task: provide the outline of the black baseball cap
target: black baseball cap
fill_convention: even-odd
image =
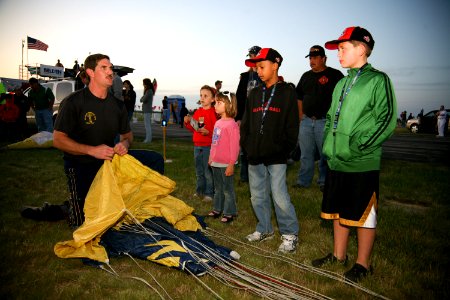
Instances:
[[[246,59],[245,62],[246,66],[251,67],[255,67],[257,62],[268,60],[274,63],[278,63],[280,67],[283,60],[282,56],[274,49],[270,48],[262,48],[257,54],[254,58]]]
[[[325,56],[325,52],[324,48],[319,45],[315,45],[311,47],[310,50],[309,54],[306,56],[305,57],[305,58],[310,57],[320,56],[323,57]]]
[[[261,47],[255,45],[255,46],[252,47],[248,49],[248,53],[247,56],[250,56],[251,54],[255,55],[259,54],[258,53],[261,49]]]
[[[363,42],[367,44],[372,51],[373,48],[375,43],[371,34],[365,29],[361,27],[357,26],[353,27],[349,27],[345,29],[341,35],[337,40],[333,40],[325,43],[325,48],[329,50],[334,50],[338,48],[338,44],[343,42],[350,41],[358,41]]]

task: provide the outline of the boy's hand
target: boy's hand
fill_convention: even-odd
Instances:
[[[202,127],[203,128],[200,128],[196,131],[203,135],[208,135],[209,133],[209,132],[206,128]]]
[[[190,115],[186,115],[184,118],[184,123],[189,123],[191,118],[191,116]]]

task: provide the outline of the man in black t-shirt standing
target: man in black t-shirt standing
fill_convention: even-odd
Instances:
[[[297,181],[295,187],[307,188],[311,185],[314,174],[316,153],[320,154],[319,167],[319,177],[317,182],[322,192],[324,186],[327,167],[326,160],[322,155],[322,149],[324,128],[326,119],[326,114],[331,104],[333,91],[336,84],[343,76],[341,72],[325,65],[327,58],[325,54],[325,50],[320,45],[315,45],[310,48],[310,52],[305,58],[309,58],[311,69],[303,74],[296,88],[298,100],[300,124],[299,139],[301,154],[300,160],[301,164],[298,175]]]

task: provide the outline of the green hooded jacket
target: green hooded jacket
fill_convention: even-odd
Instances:
[[[339,81],[334,89],[332,103],[327,115],[323,147],[323,152],[328,160],[328,165],[331,170],[346,172],[363,172],[380,169],[380,164],[382,152],[381,144],[392,135],[396,126],[397,105],[393,88],[389,77],[384,73],[373,68],[370,64],[366,64],[355,81],[359,69],[348,69],[348,75]],[[341,95],[344,95],[349,87],[351,87],[342,103],[337,123],[335,121]]]

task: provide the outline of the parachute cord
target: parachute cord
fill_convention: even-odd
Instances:
[[[114,276],[119,277],[120,277],[117,273],[112,267],[109,263],[108,261],[106,264],[111,270],[108,270],[104,265],[100,265],[99,268],[109,273]]]
[[[151,285],[145,280],[139,277],[131,276],[126,276],[123,278],[129,278],[137,280],[142,282],[148,286],[150,288],[156,292],[160,297],[160,298],[164,300],[165,299],[156,288]]]
[[[165,298],[161,295],[157,289],[152,286],[146,281],[143,279],[138,277],[128,276],[123,276],[123,278],[130,278],[138,280],[144,283],[149,287],[155,291],[160,297],[160,298],[164,300]],[[121,277],[112,267],[109,263],[109,262],[104,263],[112,270],[108,270],[104,265],[100,265],[99,268],[104,271],[111,274],[112,275],[120,278]],[[166,293],[167,295],[167,292],[163,289]],[[128,255],[127,253],[124,254]],[[168,297],[171,299],[173,299],[169,297],[171,296]]]
[[[198,249],[193,243],[203,246],[199,249],[204,257],[224,270],[226,270],[234,276],[242,279],[250,283],[250,285],[239,282],[238,284],[241,288],[243,287],[253,293],[262,297],[278,299],[284,294],[289,298],[299,298],[291,291],[286,289],[287,286],[292,290],[301,291],[301,294],[310,296],[308,299],[331,299],[303,287],[295,288],[293,283],[277,285],[282,281],[266,275],[253,276],[241,268],[237,268],[219,254],[209,247],[194,239],[187,237],[191,243],[185,240],[182,243],[183,248],[195,259],[197,263],[204,266],[208,273],[218,280],[222,282],[225,280],[236,283],[236,280],[230,279],[230,275],[221,274],[217,271],[216,271],[207,264],[203,262],[203,259],[198,257],[195,252],[185,246],[185,243],[189,244],[192,248]],[[165,232],[169,235],[173,236],[173,234],[156,223],[153,224],[159,227],[161,231]],[[269,278],[265,281],[260,278]],[[273,289],[278,289],[276,293]],[[228,268],[224,267],[228,264]],[[261,291],[265,291],[266,295]],[[272,297],[268,295],[272,293]],[[276,298],[273,294],[277,294]],[[151,222],[151,219],[146,220]]]
[[[152,233],[144,226],[140,223],[130,211],[126,209],[123,210],[130,216],[134,223],[142,229],[144,233],[145,233],[154,239],[155,243],[159,244],[160,242],[154,238],[153,237]],[[189,269],[185,268],[182,269],[193,276],[195,280],[196,280],[202,285],[209,291],[218,299],[224,300],[223,299],[223,298],[202,281],[193,273]],[[171,254],[170,253],[170,258],[172,258],[175,262],[175,257]],[[174,235],[169,232],[167,233],[171,234],[172,236]],[[151,220],[151,218],[150,218],[146,220]]]
[[[223,240],[226,240],[236,246],[237,245],[241,246],[248,250],[249,248],[253,249],[252,254],[260,256],[266,258],[270,258],[279,260],[305,271],[326,277],[336,280],[360,290],[368,294],[384,300],[388,300],[390,299],[382,295],[376,293],[362,286],[351,281],[345,279],[343,275],[329,271],[317,268],[304,264],[298,262],[291,258],[287,256],[272,252],[256,246],[241,241],[231,237],[223,234],[209,227],[203,231],[208,235],[217,237]]]
[[[172,299],[168,293],[164,288],[150,272],[146,270],[128,253],[123,253],[133,260],[138,267],[143,271],[149,275],[156,283],[164,292],[167,296],[168,298],[172,300]],[[157,291],[161,298],[164,299],[164,297]]]

